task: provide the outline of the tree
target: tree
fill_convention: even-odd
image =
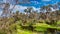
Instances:
[[[39,10],[44,11],[42,12],[44,14],[44,12],[46,13],[46,18],[48,18],[50,14],[49,14],[51,10],[51,9],[49,5],[48,6],[43,6],[43,7],[41,7],[41,9]],[[45,11],[46,11],[46,12]]]
[[[19,2],[19,0],[6,0],[6,3],[2,3],[0,4],[0,9],[1,7],[4,7],[2,8],[3,10],[2,16],[7,17],[10,12],[13,11],[14,8],[17,4],[24,4],[24,3],[29,3],[29,0],[22,0],[22,2]],[[13,4],[15,2],[14,6],[12,7],[12,9],[9,9],[11,4]],[[12,3],[10,4],[10,3]],[[21,1],[21,0],[20,0]]]
[[[24,12],[29,13],[30,13],[34,10],[33,9],[32,7],[28,7],[28,8],[24,10]]]
[[[56,3],[54,6],[53,4],[53,9],[55,9],[55,11],[58,7],[58,5]]]
[[[0,9],[2,9],[2,14],[1,15],[2,17],[4,17],[2,21],[3,21],[2,24],[0,24],[1,29],[0,30],[3,30],[3,33],[6,32],[6,34],[11,34],[12,31],[11,31],[12,29],[10,30],[10,28],[9,28],[11,25],[13,25],[13,22],[14,22],[14,25],[17,20],[18,20],[18,14],[19,12],[17,10],[16,15],[14,14],[14,17],[11,17],[8,19],[8,16],[10,16],[11,13],[17,4],[24,4],[24,3],[28,3],[29,1],[28,0],[24,0],[25,1],[19,2],[19,0],[13,0],[13,3],[12,0],[6,0],[6,2],[5,3],[0,3]],[[13,4],[13,7],[10,9],[11,4]],[[9,20],[10,18],[14,20],[11,20],[11,23],[10,20]],[[13,4],[15,2],[15,4]],[[10,3],[12,3],[10,4]],[[9,2],[8,1],[9,1]],[[11,1],[11,2],[10,2]],[[25,2],[26,1],[26,2]],[[15,27],[16,28],[16,27]]]
[[[27,18],[31,17],[32,16],[33,8],[32,7],[29,7],[23,11],[26,12]],[[30,15],[31,15],[31,16],[30,17]]]

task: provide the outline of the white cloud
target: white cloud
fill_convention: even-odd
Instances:
[[[52,1],[50,0],[41,0],[44,1]]]
[[[21,12],[25,11],[23,10],[28,8],[27,7],[27,6],[16,5],[14,9],[13,10],[14,12],[18,10]],[[34,11],[39,10],[39,8],[36,8],[32,6],[32,7]],[[10,7],[10,10],[13,6],[12,4]]]
[[[0,10],[0,17],[2,13],[2,10]]]
[[[54,11],[59,10],[59,8],[55,9],[51,8],[53,12]]]
[[[4,3],[6,3],[6,0],[3,0]]]
[[[40,2],[36,1],[31,1],[31,3],[38,4],[40,4]]]
[[[16,5],[17,6],[13,9],[16,10],[20,10],[18,11],[23,12],[25,8],[26,10],[27,7],[26,6],[22,6]]]
[[[41,8],[37,8],[33,7],[34,12],[35,11],[38,10],[39,13],[40,9]]]
[[[23,10],[27,8],[26,6],[16,5],[14,9],[13,10],[14,12],[18,10],[21,12],[25,11]],[[11,5],[10,8],[11,9],[14,5]]]

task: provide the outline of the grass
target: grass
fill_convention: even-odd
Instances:
[[[56,23],[59,24],[60,24],[60,20]]]
[[[17,34],[33,34],[29,31],[23,30],[17,29]]]
[[[55,27],[57,26],[50,25],[43,23],[37,23],[31,26],[36,27],[34,30],[39,31],[43,31],[41,33],[47,30],[47,28],[55,28],[59,30],[60,30],[60,27]],[[22,30],[18,24],[17,26],[17,34],[37,34],[37,32],[33,32],[28,30]],[[58,21],[57,24],[60,24],[60,21]]]

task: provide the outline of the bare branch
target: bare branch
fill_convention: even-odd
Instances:
[[[18,4],[25,4],[25,3],[29,3],[29,0],[22,0],[22,2],[20,2],[21,0],[6,0],[6,3],[2,3],[0,4],[0,8],[3,9],[3,12],[2,15],[4,15],[4,16],[8,16],[8,15],[11,11],[13,11],[14,8],[15,8],[16,5]],[[15,2],[14,6],[11,9],[9,9],[10,8],[10,2],[13,3]],[[10,1],[10,2],[9,2]],[[12,1],[12,2],[11,1]]]

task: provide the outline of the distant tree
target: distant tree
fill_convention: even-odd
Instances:
[[[28,7],[28,8],[24,10],[24,12],[29,13],[30,13],[34,10],[33,9],[32,7]]]
[[[3,31],[3,33],[6,32],[7,34],[12,34],[11,32],[12,32],[13,29],[10,30],[10,28],[9,27],[12,25],[13,26],[12,24],[19,20],[19,19],[18,19],[19,11],[16,11],[16,13],[13,13],[11,16],[14,16],[14,17],[10,17],[9,19],[8,16],[10,16],[11,13],[11,14],[13,10],[17,4],[24,4],[24,3],[29,3],[29,1],[28,0],[24,0],[24,1],[22,0],[22,2],[19,2],[20,0],[6,0],[6,2],[5,3],[0,3],[0,8],[2,10],[2,14],[1,14],[2,17],[5,17],[1,20],[2,21],[2,24],[0,24],[0,27],[2,27],[0,28],[0,31],[2,30]],[[14,6],[10,9],[11,4]],[[14,5],[13,3],[15,3]],[[21,13],[20,15],[22,15]],[[10,2],[10,1],[12,1]],[[10,3],[12,3],[10,4]],[[23,17],[22,17],[23,18]],[[10,22],[11,21],[11,22]],[[16,27],[15,28],[16,28]]]
[[[8,16],[8,15],[12,10],[13,12],[14,7],[18,4],[30,3],[29,2],[29,0],[21,0],[23,1],[19,0],[6,0],[6,2],[5,3],[1,3],[0,5],[0,9],[2,6],[3,8],[2,7],[3,11],[2,16],[6,16],[4,17]],[[9,9],[10,7],[10,5],[12,4],[15,3],[13,7],[11,8],[13,9]],[[20,2],[19,3],[19,1],[20,1]],[[10,4],[10,3],[11,3],[11,4]]]
[[[58,7],[58,5],[56,3],[54,6],[53,4],[53,9],[55,9],[55,11]]]
[[[42,6],[40,10],[41,10],[41,13],[43,13],[44,14],[44,12],[46,13],[46,18],[48,18],[49,14],[50,14],[51,9],[49,5],[48,6],[43,6],[43,7]],[[44,11],[42,12],[42,11]],[[46,12],[45,11],[46,11]]]

